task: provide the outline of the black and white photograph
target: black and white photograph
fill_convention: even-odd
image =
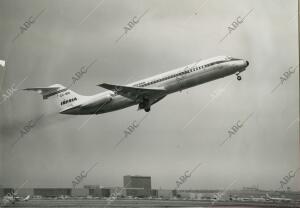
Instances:
[[[300,208],[299,68],[299,1],[295,0],[0,0],[0,207],[55,208],[99,208],[119,207],[126,208],[165,207],[276,208]]]

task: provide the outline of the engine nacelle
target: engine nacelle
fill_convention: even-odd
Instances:
[[[97,97],[90,99],[86,102],[82,104],[82,106],[83,108],[88,107],[95,107],[107,104],[107,103],[111,102],[112,98],[111,95],[103,95],[105,96]]]

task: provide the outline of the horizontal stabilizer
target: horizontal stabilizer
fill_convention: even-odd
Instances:
[[[22,90],[35,91],[37,92],[43,96],[43,99],[46,99],[51,96],[59,93],[66,90],[67,89],[60,89],[60,87],[43,87],[39,88],[26,88]]]

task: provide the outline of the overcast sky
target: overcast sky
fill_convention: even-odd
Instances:
[[[0,59],[6,60],[6,68],[0,68],[1,100],[13,85],[19,88],[44,87],[57,83],[67,86],[80,68],[96,60],[94,64],[71,89],[82,95],[91,95],[106,91],[96,85],[105,82],[115,84],[125,84],[192,63],[198,60],[221,55],[227,55],[248,60],[251,64],[241,75],[243,81],[237,81],[234,75],[198,86],[179,93],[172,94],[153,106],[150,113],[133,133],[126,138],[114,150],[114,145],[124,137],[124,131],[134,121],[138,122],[147,114],[143,111],[137,111],[137,106],[110,113],[93,116],[71,116],[59,114],[52,100],[44,100],[36,93],[25,91],[17,91],[0,105],[1,115],[1,126],[0,185],[16,187],[29,180],[25,187],[71,187],[74,178],[98,162],[79,186],[86,184],[98,184],[104,186],[122,186],[124,174],[152,176],[152,188],[174,188],[179,177],[201,164],[180,188],[206,189],[225,188],[234,182],[231,188],[258,185],[264,189],[276,189],[280,187],[280,180],[292,170],[299,168],[299,68],[280,85],[280,77],[292,66],[298,66],[297,0],[231,0],[217,1],[131,0],[47,1],[29,0],[25,1],[0,0]],[[31,119],[34,123],[41,115],[45,115],[12,147],[20,135],[20,131]],[[241,128],[221,146],[220,145],[228,136],[228,131],[239,121],[243,121],[251,115]],[[128,22],[145,13],[141,20],[117,42]],[[300,172],[287,184],[294,190],[300,187]],[[246,15],[245,19],[226,36],[232,23]],[[31,21],[40,14],[26,30],[19,28],[27,21]]]

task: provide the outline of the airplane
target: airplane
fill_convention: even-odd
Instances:
[[[266,193],[266,198],[268,201],[279,202],[291,202],[292,200],[293,199],[286,198],[272,197],[271,197],[267,194]]]
[[[5,60],[0,60],[0,66],[5,67]]]
[[[16,192],[12,192],[14,193],[9,193],[5,196],[3,198],[3,203],[5,204],[10,203],[15,204],[16,202],[23,201],[28,201],[30,199],[30,195],[27,195],[27,196],[23,198],[19,196],[18,195]]]
[[[267,200],[265,198],[261,197],[255,197],[251,196],[251,200],[257,202],[264,202]]]
[[[22,188],[28,181],[27,179],[21,186],[16,189],[12,189],[13,191],[8,193],[3,197],[2,201],[4,205],[8,204],[9,203],[15,204],[15,202],[22,201],[28,201],[30,199],[30,195],[27,195],[27,196],[23,198],[19,196],[18,195],[18,190]]]
[[[238,80],[241,80],[240,73],[244,71],[250,63],[246,60],[235,58],[228,56],[218,56],[208,59],[199,61],[195,63],[163,73],[138,81],[125,85],[117,85],[104,83],[97,85],[108,90],[98,94],[90,96],[84,96],[76,93],[60,84],[55,84],[48,87],[32,88],[27,88],[22,90],[35,91],[42,95],[44,99],[55,98],[56,102],[60,109],[61,114],[77,115],[100,114],[114,111],[126,108],[134,105],[138,105],[138,110],[142,109],[149,113],[152,105],[161,100],[169,94],[173,93],[211,81],[231,75],[235,74]]]

